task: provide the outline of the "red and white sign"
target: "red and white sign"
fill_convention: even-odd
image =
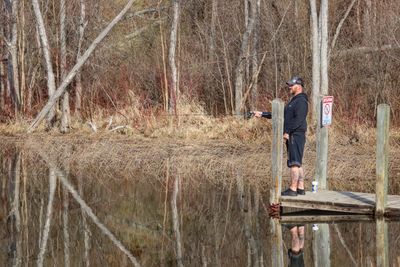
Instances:
[[[325,96],[326,97],[323,97],[322,101],[321,124],[323,128],[332,124],[332,116],[333,100],[333,96]]]

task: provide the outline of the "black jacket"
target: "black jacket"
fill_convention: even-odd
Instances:
[[[307,123],[306,119],[308,111],[308,99],[306,93],[300,93],[292,98],[289,103],[285,106],[284,113],[284,133],[292,134],[294,132],[306,132],[307,128]]]

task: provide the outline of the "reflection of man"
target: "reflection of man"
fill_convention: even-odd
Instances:
[[[303,254],[304,240],[304,226],[295,226],[291,228],[290,227],[290,231],[292,239],[291,245],[291,249],[288,250],[289,262],[289,267],[304,267],[304,258]]]

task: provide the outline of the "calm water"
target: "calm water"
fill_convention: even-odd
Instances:
[[[135,176],[118,175],[103,166],[84,166],[76,169],[76,163],[58,164],[40,150],[36,158],[27,152],[11,147],[0,152],[0,188],[2,204],[0,208],[1,237],[0,266],[197,266],[278,266],[279,255],[283,255],[284,267],[289,263],[288,250],[300,241],[303,251],[297,259],[302,258],[305,266],[376,266],[377,260],[384,259],[387,252],[390,266],[400,266],[400,224],[396,222],[384,222],[378,225],[374,221],[344,223],[281,225],[269,219],[265,212],[268,196],[257,188],[243,183],[242,177],[232,177],[232,181],[222,184],[215,184],[196,177],[185,177],[173,174],[174,167],[167,164],[163,175],[145,175],[138,170]],[[376,233],[387,226],[388,235],[380,234],[382,240],[377,242]],[[294,227],[304,234],[304,241],[298,240],[293,232]],[[376,250],[381,241],[384,245],[384,250]]]

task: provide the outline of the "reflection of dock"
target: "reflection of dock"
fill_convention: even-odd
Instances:
[[[375,211],[375,194],[352,192],[346,192],[323,190],[321,190],[316,193],[307,192],[306,195],[299,195],[295,197],[280,196],[280,202],[282,207],[289,207],[303,209],[325,210],[360,214],[373,215]],[[400,216],[400,196],[394,195],[387,195],[387,203],[385,207],[385,216]]]

